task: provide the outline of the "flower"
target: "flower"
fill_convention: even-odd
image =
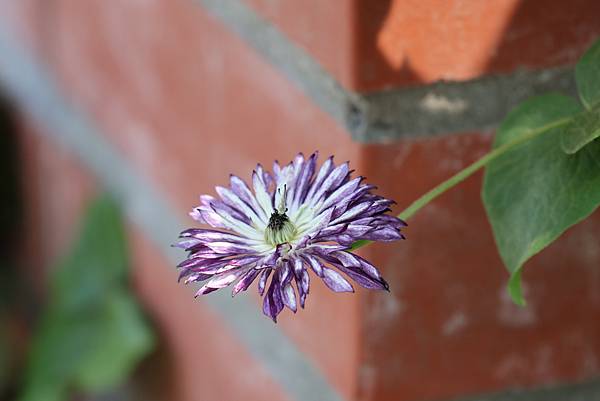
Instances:
[[[195,295],[207,294],[233,284],[232,296],[246,289],[258,279],[258,292],[263,298],[263,313],[275,321],[285,306],[296,313],[298,304],[303,308],[310,288],[309,269],[334,292],[354,292],[353,287],[341,273],[352,279],[364,288],[389,290],[389,286],[372,263],[349,251],[356,240],[389,241],[404,239],[399,229],[407,225],[401,219],[386,214],[393,201],[370,193],[376,187],[362,183],[364,177],[351,178],[348,162],[335,166],[332,157],[328,158],[317,171],[317,152],[306,158],[300,152],[288,166],[282,167],[275,161],[272,175],[259,164],[252,174],[252,189],[239,177],[231,175],[229,188],[215,187],[220,199],[205,194],[200,197],[201,204],[189,214],[196,220],[213,228],[194,228],[183,231],[176,246],[189,251],[188,258],[177,266],[181,269],[180,278],[186,283],[207,281]]]

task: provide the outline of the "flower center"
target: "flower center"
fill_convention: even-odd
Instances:
[[[274,210],[270,217],[269,222],[265,230],[265,241],[271,245],[276,246],[280,244],[287,243],[294,239],[297,233],[297,229],[289,219],[285,212],[281,213],[277,210]]]

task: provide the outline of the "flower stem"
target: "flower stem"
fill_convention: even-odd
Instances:
[[[481,168],[513,148],[525,142],[529,141],[550,130],[556,128],[569,122],[573,118],[563,118],[537,128],[529,130],[518,138],[499,147],[491,151],[451,177],[430,190],[412,203],[398,215],[398,218],[406,221],[422,208],[445,192],[463,181]],[[351,250],[354,250],[369,244],[373,241],[360,240],[353,243]]]

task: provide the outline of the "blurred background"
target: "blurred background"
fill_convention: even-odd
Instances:
[[[256,163],[287,162],[299,151],[347,161],[402,209],[421,194],[488,151],[495,128],[509,109],[525,98],[550,91],[574,92],[573,63],[600,34],[600,2],[593,0],[305,0],[0,0],[0,399],[38,401],[67,400],[367,400],[386,401],[475,400],[600,400],[600,215],[595,214],[531,261],[523,277],[528,306],[520,309],[511,302],[505,290],[507,274],[498,255],[480,200],[481,174],[477,174],[421,211],[410,221],[405,242],[364,247],[361,254],[382,268],[392,294],[361,291],[351,295],[335,295],[314,279],[306,309],[295,315],[284,311],[277,326],[262,316],[254,290],[232,300],[227,293],[193,299],[194,289],[177,283],[176,265],[185,255],[170,248],[182,228],[193,225],[187,214],[201,194],[227,182],[230,172],[248,179]]]

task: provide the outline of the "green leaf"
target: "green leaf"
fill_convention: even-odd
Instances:
[[[563,129],[563,133],[561,137],[561,144],[564,151],[569,154],[575,153],[598,137],[600,136],[600,104],[587,111],[585,111],[574,117],[572,121]]]
[[[126,379],[138,362],[153,349],[154,336],[129,288],[127,280],[127,257],[125,237],[120,215],[116,206],[107,198],[100,198],[91,205],[85,217],[80,235],[74,247],[70,253],[54,272],[51,278],[51,292],[41,325],[34,339],[27,372],[24,391],[20,400],[33,401],[65,400],[72,389],[84,392],[101,392],[117,386]]]
[[[577,85],[580,97],[583,103],[587,109],[591,109],[594,106],[600,104],[600,40],[597,40],[586,52],[579,61],[576,66],[575,75]]]
[[[527,260],[554,241],[567,229],[590,215],[600,202],[600,141],[594,141],[575,154],[565,154],[561,148],[561,128],[554,128],[506,152],[488,164],[485,172],[482,196],[500,254],[511,275],[509,291],[515,303],[524,304],[520,283],[521,268]],[[546,95],[529,100],[508,115],[498,131],[494,146],[496,147],[528,134],[532,130],[572,116],[580,111],[580,107],[574,99],[559,95]]]

